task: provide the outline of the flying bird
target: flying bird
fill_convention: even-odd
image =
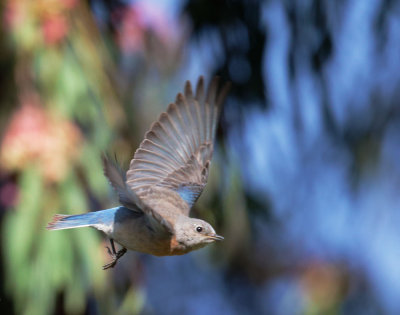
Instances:
[[[205,90],[204,78],[200,76],[194,93],[188,80],[185,85],[184,92],[177,95],[175,102],[170,104],[165,112],[160,115],[157,121],[153,123],[134,155],[127,173],[123,172],[116,162],[103,155],[102,158],[105,175],[118,195],[121,206],[77,215],[55,215],[46,228],[50,230],[57,230],[84,227],[93,227],[103,232],[109,237],[111,248],[107,247],[108,252],[112,258],[111,262],[103,266],[103,270],[114,267],[119,259],[126,253],[127,249],[159,256],[181,255],[203,247],[215,241],[223,240],[223,237],[217,234],[211,225],[203,220],[189,217],[190,211],[206,185],[212,156],[216,127],[220,111],[229,89],[229,82],[219,88],[219,80],[216,76]],[[114,241],[123,247],[116,252]]]

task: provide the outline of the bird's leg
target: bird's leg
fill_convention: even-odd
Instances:
[[[103,270],[109,269],[114,267],[119,259],[126,253],[127,249],[123,247],[122,249],[117,252],[116,252],[113,239],[110,239],[111,249],[110,251],[110,248],[108,246],[106,247],[109,254],[112,258],[112,261],[109,263],[103,266]]]

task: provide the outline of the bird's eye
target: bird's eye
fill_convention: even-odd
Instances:
[[[200,233],[201,231],[202,233],[203,228],[201,226],[197,226],[196,229],[196,231]]]

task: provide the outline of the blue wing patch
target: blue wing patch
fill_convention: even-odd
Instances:
[[[192,207],[199,197],[202,191],[203,191],[204,185],[193,184],[189,184],[187,185],[182,185],[176,190],[182,199],[191,207]]]

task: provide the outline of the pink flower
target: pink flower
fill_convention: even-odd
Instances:
[[[64,16],[62,15],[51,15],[47,17],[42,21],[42,30],[45,42],[50,45],[59,43],[64,39],[67,34],[68,30],[68,25]]]
[[[81,141],[81,135],[78,128],[74,124],[67,120],[45,110],[40,106],[27,102],[14,114],[4,136],[0,149],[0,161],[3,167],[8,170],[21,170],[34,165],[38,166],[43,175],[46,180],[53,182],[59,181],[63,179],[69,168],[71,161],[78,155]]]
[[[63,6],[67,9],[71,9],[75,7],[78,3],[78,0],[62,0]]]
[[[115,12],[113,18],[118,23],[122,15],[122,20],[118,34],[117,40],[123,52],[128,53],[134,53],[143,49],[144,43],[144,29],[140,17],[134,7],[124,13],[120,11]]]
[[[124,53],[134,53],[140,51],[145,50],[146,37],[150,36],[156,36],[158,40],[163,44],[164,48],[171,49],[175,46],[177,46],[177,42],[181,40],[181,33],[179,32],[179,28],[172,18],[167,15],[167,12],[163,11],[161,7],[153,3],[145,1],[137,1],[130,6],[125,12],[117,11],[114,15],[114,21],[119,27],[117,38],[117,40],[121,48]]]
[[[4,13],[4,18],[5,24],[8,28],[12,29],[17,27],[23,23],[26,17],[26,13],[24,9],[24,5],[22,2],[18,1],[9,0],[6,4],[5,6]]]

